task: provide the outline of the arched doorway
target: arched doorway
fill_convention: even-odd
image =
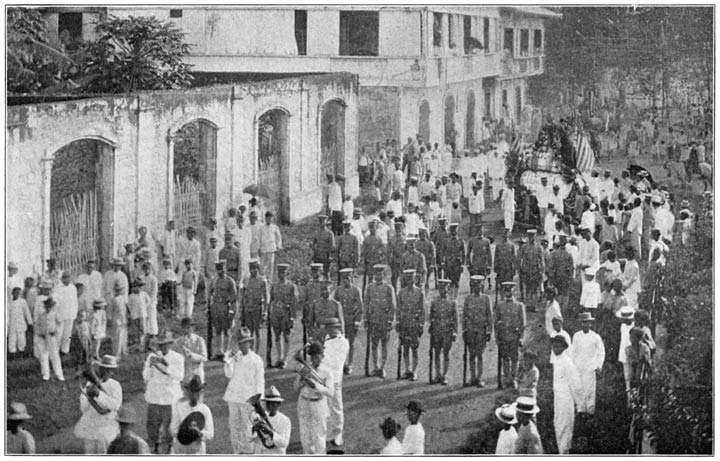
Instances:
[[[265,205],[268,210],[273,211],[276,215],[278,222],[285,224],[289,223],[289,217],[288,152],[288,141],[287,137],[288,125],[288,113],[281,109],[273,109],[264,113],[258,118],[257,133],[258,183],[264,185],[267,189],[270,196],[265,198]]]
[[[454,153],[456,146],[456,137],[457,133],[455,127],[455,98],[451,95],[446,97],[444,106],[445,110],[444,117],[444,139],[445,143],[451,146]]]
[[[327,102],[322,106],[321,113],[320,135],[321,158],[321,173],[323,177],[328,174],[336,175],[344,173],[345,137],[345,104],[340,100],[332,100]]]
[[[193,225],[197,227],[201,226],[216,215],[216,193],[217,175],[216,168],[217,146],[217,127],[209,121],[201,119],[196,119],[187,123],[174,133],[173,140],[173,216],[176,229],[182,233],[187,226]]]
[[[95,139],[81,139],[70,143],[58,150],[53,158],[50,180],[50,212],[49,223],[50,257],[56,259],[58,268],[76,274],[81,273],[87,260],[94,259],[98,262],[98,267],[104,267],[113,256],[114,148],[108,143]]]
[[[419,117],[418,132],[422,138],[425,143],[430,143],[430,106],[428,100],[423,100],[419,108]]]
[[[474,148],[475,142],[475,96],[473,91],[469,91],[467,98],[466,118],[465,135],[465,148],[470,149]]]

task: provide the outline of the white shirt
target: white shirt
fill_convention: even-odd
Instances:
[[[605,350],[602,338],[594,330],[589,330],[587,334],[580,330],[574,334],[572,344],[570,348],[570,353],[573,361],[578,369],[591,371],[596,370],[601,370],[605,359]]]
[[[627,231],[632,233],[641,234],[642,232],[643,211],[641,206],[640,208],[639,206],[632,209],[629,221],[627,227]]]
[[[656,210],[655,217],[655,228],[659,229],[662,237],[667,239],[672,240],[673,229],[675,221],[674,215],[668,210],[664,208],[660,207]]]
[[[291,434],[291,420],[284,414],[278,411],[275,416],[268,416],[268,419],[273,428],[273,441],[275,445],[273,448],[265,448],[259,438],[256,434],[253,435],[255,446],[254,454],[271,454],[282,455],[286,454],[286,450],[290,440]]]
[[[518,436],[517,432],[514,426],[510,426],[508,430],[501,430],[498,437],[495,454],[502,455],[510,455],[515,454],[515,446]]]
[[[555,210],[560,214],[564,214],[564,203],[563,199],[559,193],[557,195],[553,192],[552,192],[549,198],[548,203],[553,203],[554,205]]]
[[[414,213],[407,213],[404,215],[405,221],[405,229],[407,235],[418,235],[418,228],[420,223],[420,219],[418,215]]]
[[[562,319],[563,317],[557,300],[553,300],[551,304],[547,306],[545,314],[545,325],[548,336],[552,337],[555,333],[552,323],[552,319],[557,317]]]
[[[333,182],[329,184],[328,191],[328,206],[331,211],[341,211],[343,203],[341,186],[337,182]]]
[[[596,280],[592,280],[585,283],[582,287],[580,302],[580,305],[585,308],[597,308],[601,298],[601,289],[599,284]]]
[[[173,404],[170,428],[170,433],[173,438],[177,438],[179,428],[183,420],[189,415],[194,412],[199,412],[205,417],[205,423],[204,427],[201,431],[201,439],[192,443],[191,445],[200,446],[199,453],[205,453],[205,442],[213,439],[214,435],[214,426],[212,413],[208,406],[204,403],[198,402],[194,407],[190,406],[190,402],[185,397]]]
[[[259,251],[263,253],[272,253],[282,249],[282,236],[278,226],[272,223],[270,225],[264,224],[260,229],[260,234]]]
[[[396,437],[392,437],[387,443],[386,445],[380,452],[381,455],[403,455],[403,449],[402,445]]]
[[[626,347],[631,345],[630,338],[630,330],[635,326],[633,321],[629,325],[624,323],[620,324],[620,345],[618,355],[618,361],[624,364],[626,361]]]
[[[362,227],[362,221],[359,219],[352,219],[350,222],[350,228],[349,233],[355,236],[358,240],[359,245],[362,245],[364,241],[364,235]]]
[[[163,356],[160,352],[149,354],[145,362],[142,375],[146,385],[145,399],[149,404],[166,405],[171,405],[182,396],[182,392],[180,383],[184,375],[184,357],[173,350],[169,350],[167,354]],[[158,367],[166,372],[164,373],[154,366],[150,367],[150,360],[153,355],[161,356],[168,362],[167,367],[159,363]]]
[[[122,389],[120,383],[111,378],[102,383],[102,389],[94,400],[102,407],[112,411],[104,415],[100,415],[89,402],[87,398],[84,394],[80,394],[80,407],[82,415],[74,429],[74,435],[81,439],[104,440],[108,443],[114,439],[118,431],[118,424],[115,419],[117,415],[117,411],[121,406],[123,398]]]
[[[578,265],[583,266],[587,266],[595,272],[599,269],[599,244],[594,239],[586,240],[583,237],[578,243]]]
[[[90,274],[84,273],[77,277],[76,283],[82,283],[89,298],[91,301],[103,299],[102,291],[103,279],[101,273],[93,270]]]
[[[342,206],[342,210],[344,217],[344,219],[351,219],[352,216],[354,211],[354,204],[352,200],[347,200],[343,202]]]
[[[407,191],[407,197],[406,202],[407,204],[411,204],[418,205],[420,201],[420,197],[419,195],[418,188],[414,186],[410,186]]]
[[[176,234],[174,230],[170,231],[166,230],[164,233],[160,242],[163,249],[163,255],[175,255],[176,251]]]
[[[423,455],[424,453],[425,432],[422,424],[418,422],[417,424],[411,424],[407,426],[402,444],[402,453],[406,455]]]
[[[590,229],[591,234],[595,232],[595,213],[588,209],[582,213],[581,220],[580,228],[586,227]]]
[[[484,198],[482,192],[478,191],[477,195],[474,193],[469,196],[468,201],[468,212],[471,214],[480,214],[484,209]]]
[[[191,259],[194,267],[199,269],[202,255],[200,242],[196,237],[191,240],[182,237],[178,243],[178,259],[175,263],[184,263],[184,259]]]
[[[504,212],[515,212],[515,202],[514,189],[506,187],[503,190],[502,204],[502,208]]]
[[[333,382],[342,384],[343,374],[343,370],[346,358],[349,351],[349,341],[342,335],[325,340],[325,354],[322,363],[326,365],[331,371]]]
[[[224,365],[224,373],[230,380],[223,398],[224,402],[245,403],[248,399],[254,395],[264,393],[265,386],[264,365],[261,357],[251,350],[244,356],[240,351]]]
[[[387,203],[386,208],[386,212],[393,211],[396,218],[402,215],[402,210],[403,208],[401,200],[389,200]]]
[[[553,364],[553,391],[555,395],[568,395],[572,396],[573,400],[577,401],[576,396],[578,396],[581,385],[578,371],[576,366],[568,353],[568,348],[563,353],[555,357]]]
[[[64,285],[62,283],[55,288],[53,296],[54,299],[57,303],[57,314],[59,319],[64,321],[73,320],[77,317],[78,309],[77,291],[74,284]]]
[[[541,185],[537,192],[538,208],[548,208],[548,204],[550,203],[550,199],[553,194],[552,189],[550,185],[543,186]]]

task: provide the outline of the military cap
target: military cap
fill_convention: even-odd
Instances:
[[[325,318],[321,323],[327,327],[341,327],[342,323],[338,318],[334,317],[329,317],[331,318]]]
[[[415,237],[409,236],[405,239],[405,243],[414,243],[417,239]]]
[[[528,228],[527,233],[532,235],[537,234],[537,230],[535,229],[529,229]]]
[[[459,223],[453,222],[455,223],[451,223],[449,227],[452,229],[452,228],[456,228],[459,227]]]
[[[416,271],[415,269],[406,269],[404,270],[403,271],[403,275],[413,275],[417,272]]]
[[[481,275],[472,275],[470,278],[471,282],[473,281],[478,282],[485,280],[485,276]]]
[[[345,220],[341,223],[344,225],[350,226],[351,225],[351,221],[349,220]]]
[[[377,271],[384,271],[386,267],[386,265],[382,264],[375,264],[373,267],[374,270]]]
[[[448,218],[446,217],[440,217],[439,219],[438,217],[438,222],[440,223],[447,222]]]
[[[210,236],[209,241],[216,241],[218,240],[216,236],[215,235],[211,235],[213,236]]]
[[[234,238],[234,234],[230,232],[226,232],[224,235],[224,237],[225,239],[230,238]]]
[[[339,273],[342,275],[352,275],[354,271],[354,269],[352,268],[344,268],[339,271]]]
[[[259,266],[259,260],[254,258],[249,260],[249,265],[252,266]]]
[[[311,269],[316,270],[322,269],[325,266],[321,263],[311,263],[310,266]]]
[[[289,264],[281,263],[282,264],[277,264],[276,267],[278,272],[283,272],[288,270],[290,266]]]
[[[448,285],[452,282],[448,279],[439,279],[438,281],[437,279],[437,284],[442,286],[443,285]]]
[[[511,288],[515,286],[516,285],[515,282],[509,281],[505,281],[507,282],[502,282],[503,289],[504,288]]]

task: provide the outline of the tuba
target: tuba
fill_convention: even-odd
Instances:
[[[274,429],[270,422],[267,414],[260,401],[261,394],[256,394],[249,398],[247,402],[252,406],[254,411],[251,413],[250,417],[252,428],[252,433],[257,433],[263,446],[269,449],[275,447],[274,438]]]
[[[87,399],[89,403],[99,415],[105,415],[111,412],[111,410],[103,407],[95,400],[98,391],[105,391],[100,380],[91,364],[88,364],[78,375],[80,391]]]

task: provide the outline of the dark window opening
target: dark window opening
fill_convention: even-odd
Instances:
[[[294,27],[295,37],[298,53],[298,55],[307,55],[307,10],[295,10],[294,15]]]
[[[539,51],[543,49],[542,36],[542,30],[538,29],[534,29],[534,36],[533,43],[534,49]]]
[[[74,49],[82,39],[82,31],[83,13],[59,13],[58,18],[58,35],[61,42],[68,49]]]
[[[448,15],[448,46],[453,49],[456,45],[455,34],[455,15]]]
[[[503,50],[510,53],[512,55],[514,51],[514,29],[510,28],[505,28],[504,33]]]
[[[515,117],[517,122],[520,123],[521,119],[522,109],[522,90],[520,86],[517,86],[515,90],[516,104],[515,112]]]
[[[527,29],[521,29],[520,32],[520,52],[521,56],[527,56],[529,53],[529,30]]]
[[[484,98],[485,106],[485,117],[489,119],[493,118],[492,117],[492,96],[491,92],[485,92]]]
[[[502,103],[503,111],[507,111],[508,107],[508,94],[507,90],[502,90]]]
[[[183,16],[183,10],[181,9],[171,9],[170,12],[170,17],[171,19],[178,18],[182,18]]]
[[[369,11],[340,11],[340,47],[339,54],[342,56],[378,56],[379,42],[379,12]]]
[[[440,47],[442,44],[442,14],[438,13],[433,13],[433,47]]]
[[[464,54],[470,54],[472,50],[472,44],[471,40],[473,39],[472,35],[471,22],[471,17],[466,15],[463,18],[463,27],[464,49]]]
[[[483,18],[483,42],[482,42],[485,47],[485,51],[488,52],[490,51],[490,19],[486,17],[487,18]]]

